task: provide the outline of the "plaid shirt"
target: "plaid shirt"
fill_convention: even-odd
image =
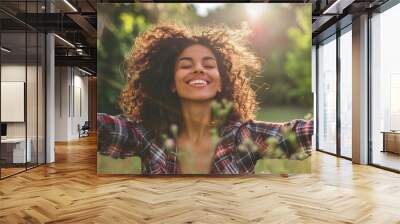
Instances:
[[[263,149],[268,150],[268,143],[267,139],[271,137],[276,139],[277,146],[284,151],[288,157],[295,151],[302,150],[311,156],[311,139],[313,132],[313,120],[295,120],[285,123],[273,123],[248,120],[243,122],[238,122],[227,125],[220,128],[220,140],[216,147],[212,168],[210,174],[249,174],[254,173],[254,168],[258,159],[262,158],[262,154],[261,150],[251,150],[250,147],[242,147],[239,151],[239,147],[248,137],[254,142],[258,149]],[[133,121],[121,115],[115,116],[104,114],[98,114],[98,152],[104,155],[108,155],[114,158],[123,158],[131,156],[139,156],[142,160],[142,174],[180,174],[180,169],[176,154],[157,145],[152,139],[149,139],[149,131],[145,129],[141,123]],[[293,148],[283,133],[285,128],[288,128],[295,132],[297,143],[296,149]]]

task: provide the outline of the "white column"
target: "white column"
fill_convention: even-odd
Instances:
[[[354,163],[361,164],[368,164],[368,38],[368,15],[362,15],[354,19],[353,20],[352,29],[353,33],[352,36],[352,74],[353,72],[352,87],[353,100],[352,103],[352,159]]]
[[[46,141],[47,145],[46,152],[46,163],[51,163],[55,161],[54,134],[55,136],[55,57],[54,50],[55,46],[54,41],[54,34],[47,34],[46,41],[47,48],[46,56],[47,64],[46,81],[47,89],[46,95],[47,99],[46,116],[47,114],[46,121]]]
[[[55,47],[54,34],[50,33],[46,35],[46,97],[46,163],[50,163],[55,162],[55,147],[54,143],[55,129]],[[46,6],[48,10],[46,12],[54,12],[54,7],[51,1],[47,1]]]

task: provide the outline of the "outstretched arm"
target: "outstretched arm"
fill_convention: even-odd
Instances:
[[[281,130],[283,134],[284,140],[288,146],[288,152],[291,154],[298,152],[303,152],[307,154],[307,155],[311,155],[312,137],[314,130],[314,120],[301,120],[297,119],[286,123],[285,122]]]
[[[255,154],[255,158],[261,158],[265,156],[269,157],[282,156],[291,159],[300,159],[301,157],[296,157],[302,153],[302,158],[307,157],[311,154],[311,149],[314,121],[312,120],[302,120],[298,119],[283,123],[276,123],[257,121],[249,121],[241,127],[240,134],[241,138],[242,148],[246,151],[250,150]]]
[[[135,126],[136,123],[122,116],[113,116],[102,113],[97,114],[98,130],[97,129],[98,136],[97,140],[98,142],[98,146],[97,151],[101,154],[110,156],[114,158],[123,158],[131,156],[140,156],[141,152],[140,141],[141,137],[138,131]]]

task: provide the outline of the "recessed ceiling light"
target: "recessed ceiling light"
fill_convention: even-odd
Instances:
[[[10,53],[12,51],[4,47],[1,47],[1,51],[3,51],[7,53]]]
[[[78,12],[78,10],[69,2],[67,1],[69,0],[63,0],[65,4],[67,4],[74,12]]]
[[[322,14],[326,15],[329,14],[342,14],[344,9],[354,2],[356,0],[337,0],[327,8]]]
[[[82,69],[78,67],[78,71],[79,70],[84,73],[90,76],[92,76],[92,74],[87,71]]]
[[[65,39],[60,36],[56,34],[53,35],[56,37],[66,44],[73,48],[75,48],[75,45],[74,45]]]

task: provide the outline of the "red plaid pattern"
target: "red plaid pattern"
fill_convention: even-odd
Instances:
[[[221,139],[216,148],[213,164],[210,174],[250,174],[254,173],[254,168],[258,159],[262,158],[262,152],[269,149],[266,140],[272,137],[276,139],[277,145],[288,157],[295,152],[301,150],[311,156],[311,140],[313,132],[313,120],[295,120],[285,123],[273,123],[248,120],[234,123],[221,127],[220,132]],[[98,152],[104,155],[108,155],[114,158],[123,158],[131,156],[139,156],[142,160],[142,174],[180,174],[180,170],[176,153],[167,150],[154,143],[149,137],[149,131],[145,129],[141,123],[133,121],[123,116],[113,116],[105,114],[98,114]],[[297,145],[294,149],[292,144],[290,144],[283,132],[286,127],[295,133]],[[239,150],[239,146],[249,137],[259,150],[254,151],[249,148],[243,150]]]

